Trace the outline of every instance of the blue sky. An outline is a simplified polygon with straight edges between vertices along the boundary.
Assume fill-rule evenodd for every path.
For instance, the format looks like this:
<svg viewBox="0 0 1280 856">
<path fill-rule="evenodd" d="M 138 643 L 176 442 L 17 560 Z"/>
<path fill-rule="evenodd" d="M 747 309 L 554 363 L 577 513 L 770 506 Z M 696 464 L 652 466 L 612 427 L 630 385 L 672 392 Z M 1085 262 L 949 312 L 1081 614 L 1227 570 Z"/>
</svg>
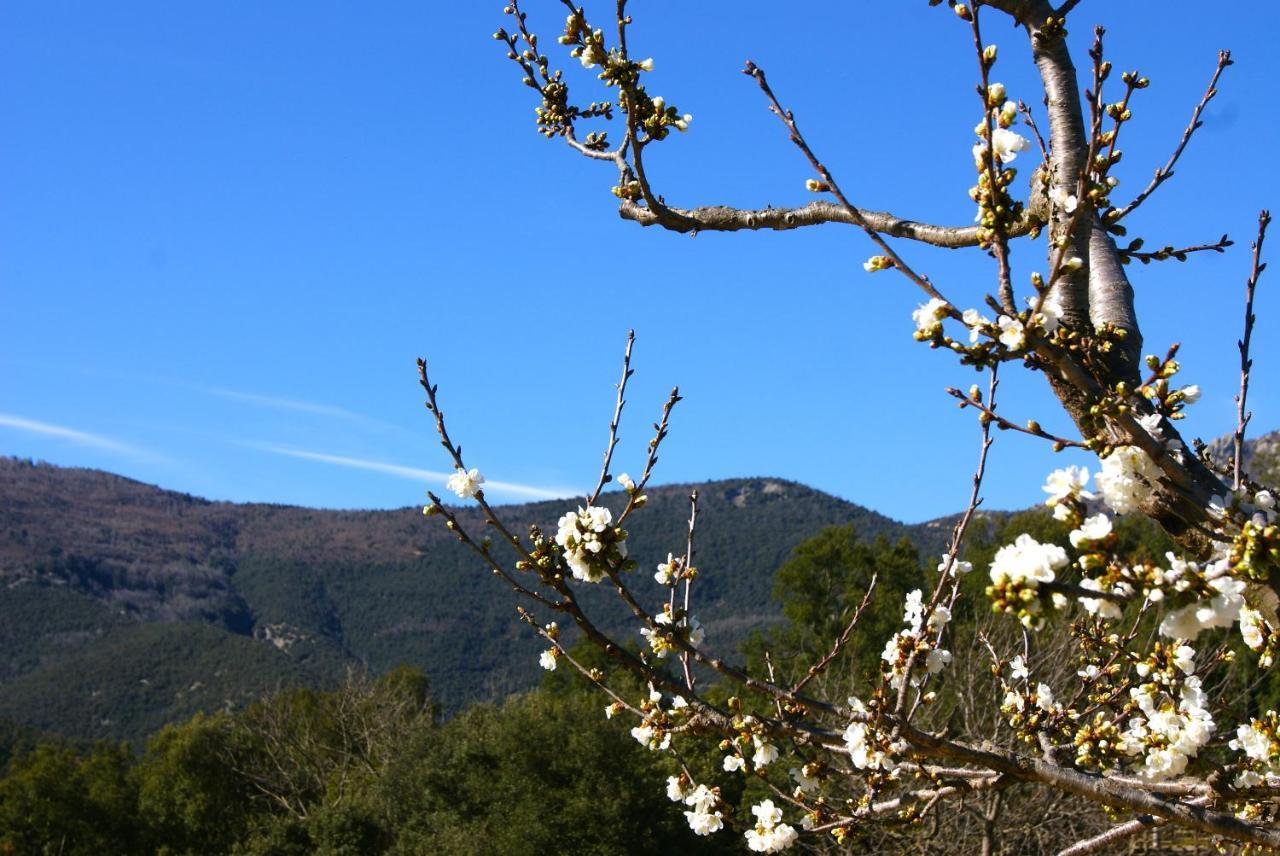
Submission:
<svg viewBox="0 0 1280 856">
<path fill-rule="evenodd" d="M 448 468 L 423 409 L 412 362 L 428 358 L 455 436 L 506 500 L 586 491 L 597 473 L 626 329 L 636 328 L 635 374 L 617 469 L 638 471 L 651 424 L 672 384 L 684 393 L 656 479 L 668 483 L 757 474 L 792 478 L 912 522 L 960 508 L 975 455 L 976 426 L 941 391 L 975 381 L 972 372 L 912 341 L 910 312 L 921 300 L 902 278 L 862 273 L 871 244 L 847 226 L 780 234 L 675 236 L 618 220 L 610 171 L 534 134 L 531 95 L 489 34 L 504 22 L 499 3 L 253 3 L 69 2 L 9 0 L 0 14 L 0 453 L 103 469 L 212 498 L 341 507 L 414 505 Z M 740 68 L 747 57 L 759 64 L 856 203 L 934 222 L 968 223 L 975 71 L 967 30 L 947 12 L 919 2 L 812 3 L 785 15 L 772 2 L 634 2 L 633 53 L 656 58 L 648 88 L 696 117 L 691 128 L 650 155 L 654 183 L 672 204 L 803 205 L 808 170 Z M 1185 379 L 1206 390 L 1185 427 L 1206 439 L 1233 427 L 1243 286 L 1258 208 L 1280 205 L 1277 16 L 1270 2 L 1190 6 L 1089 2 L 1073 15 L 1072 42 L 1083 49 L 1096 17 L 1108 26 L 1109 57 L 1152 78 L 1125 133 L 1117 199 L 1129 199 L 1171 151 L 1223 46 L 1237 58 L 1174 178 L 1129 223 L 1151 245 L 1202 243 L 1228 231 L 1238 244 L 1225 255 L 1131 269 L 1150 352 L 1181 340 Z M 1038 501 L 1041 476 L 1058 462 L 1040 443 L 1004 435 L 994 448 L 987 504 L 1012 508 Z M 1280 302 L 1264 276 L 1251 398 L 1257 430 L 1280 427 Z M 903 245 L 902 252 L 959 302 L 977 306 L 993 278 L 984 256 Z M 1033 70 L 1020 32 L 988 24 L 987 36 L 1002 48 L 996 74 L 1014 96 L 1036 101 Z M 1068 430 L 1039 378 L 1007 372 L 1006 413 Z M 564 10 L 550 0 L 527 0 L 531 24 L 551 42 Z M 1041 244 L 1014 250 L 1018 282 L 1043 265 Z M 599 84 L 565 61 L 579 92 Z"/>
</svg>

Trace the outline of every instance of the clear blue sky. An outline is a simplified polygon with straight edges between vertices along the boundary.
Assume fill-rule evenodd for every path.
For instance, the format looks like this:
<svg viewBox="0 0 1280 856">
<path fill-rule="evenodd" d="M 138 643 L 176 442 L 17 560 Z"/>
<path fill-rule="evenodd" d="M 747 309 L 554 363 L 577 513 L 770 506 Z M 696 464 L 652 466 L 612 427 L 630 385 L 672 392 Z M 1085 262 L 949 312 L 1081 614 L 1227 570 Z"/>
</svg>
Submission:
<svg viewBox="0 0 1280 856">
<path fill-rule="evenodd" d="M 894 274 L 864 275 L 870 243 L 847 226 L 780 234 L 675 236 L 618 220 L 610 171 L 534 134 L 531 97 L 489 34 L 504 22 L 499 3 L 81 3 L 10 0 L 0 10 L 0 453 L 105 469 L 206 497 L 344 507 L 392 507 L 418 503 L 428 482 L 412 471 L 448 469 L 422 407 L 412 361 L 429 358 L 455 435 L 489 479 L 556 493 L 586 491 L 598 468 L 625 331 L 637 329 L 636 370 L 618 468 L 635 472 L 665 392 L 676 383 L 685 395 L 657 475 L 661 483 L 764 474 L 795 479 L 909 521 L 959 509 L 975 454 L 976 425 L 941 392 L 976 376 L 910 339 L 917 294 Z M 651 156 L 655 184 L 672 204 L 802 205 L 807 169 L 740 68 L 747 57 L 761 65 L 856 203 L 949 224 L 970 222 L 974 65 L 967 30 L 944 9 L 896 1 L 793 4 L 634 1 L 633 53 L 656 58 L 648 88 L 696 117 L 690 130 Z M 1228 231 L 1238 244 L 1228 254 L 1132 270 L 1150 351 L 1182 340 L 1185 376 L 1206 390 L 1187 427 L 1210 438 L 1232 428 L 1241 301 L 1257 209 L 1280 206 L 1277 15 L 1271 2 L 1119 4 L 1085 0 L 1070 27 L 1079 48 L 1100 16 L 1117 69 L 1138 68 L 1154 81 L 1135 103 L 1116 199 L 1129 199 L 1170 152 L 1223 46 L 1238 59 L 1175 177 L 1130 223 L 1152 245 L 1201 243 Z M 1280 427 L 1280 278 L 1263 279 L 1252 398 L 1258 430 Z M 1055 459 L 1037 442 L 1005 435 L 995 447 L 988 506 L 1027 506 Z M 903 246 L 908 258 L 958 300 L 976 306 L 993 279 L 984 256 Z M 1022 33 L 989 25 L 1001 56 L 996 75 L 1016 98 L 1037 99 Z M 1006 413 L 1067 430 L 1038 378 L 1007 371 Z M 553 0 L 527 0 L 531 23 L 551 42 L 564 12 Z M 1018 281 L 1044 266 L 1040 247 L 1016 250 Z M 567 61 L 578 89 L 599 85 Z M 535 494 L 493 491 L 509 501 Z"/>
</svg>

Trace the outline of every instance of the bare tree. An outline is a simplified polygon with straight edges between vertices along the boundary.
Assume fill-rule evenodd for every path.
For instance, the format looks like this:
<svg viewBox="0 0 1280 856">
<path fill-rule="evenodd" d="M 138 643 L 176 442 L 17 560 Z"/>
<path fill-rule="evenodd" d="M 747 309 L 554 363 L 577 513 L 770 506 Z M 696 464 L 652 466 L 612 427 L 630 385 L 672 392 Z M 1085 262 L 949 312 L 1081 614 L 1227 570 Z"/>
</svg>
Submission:
<svg viewBox="0 0 1280 856">
<path fill-rule="evenodd" d="M 609 30 L 592 26 L 585 10 L 563 0 L 569 14 L 558 42 L 612 91 L 608 101 L 576 102 L 515 1 L 505 8 L 512 27 L 494 33 L 539 99 L 539 130 L 582 156 L 613 166 L 622 219 L 680 232 L 785 230 L 831 224 L 855 225 L 877 246 L 867 271 L 894 270 L 928 299 L 915 313 L 917 339 L 988 372 L 988 386 L 950 393 L 978 415 L 980 447 L 970 500 L 929 587 L 906 598 L 902 629 L 885 641 L 879 682 L 865 699 L 851 697 L 838 665 L 857 631 L 862 609 L 798 681 L 781 680 L 769 659 L 760 674 L 711 653 L 692 613 L 698 500 L 692 499 L 687 541 L 656 567 L 663 598 L 650 608 L 629 577 L 625 521 L 640 509 L 679 394 L 675 389 L 664 406 L 639 479 L 613 475 L 612 460 L 632 368 L 629 338 L 599 479 L 581 508 L 562 517 L 555 533 L 510 531 L 484 497 L 482 474 L 468 467 L 450 435 L 425 363 L 420 378 L 444 448 L 457 468 L 450 489 L 477 502 L 494 534 L 514 549 L 516 560 L 467 532 L 433 493 L 428 506 L 524 600 L 520 616 L 550 643 L 541 664 L 576 666 L 609 697 L 608 712 L 635 718 L 634 737 L 652 749 L 676 753 L 686 740 L 720 739 L 726 775 L 750 775 L 773 794 L 735 821 L 716 789 L 686 768 L 668 788 L 698 833 L 711 834 L 730 821 L 743 826 L 752 850 L 784 850 L 802 836 L 783 816 L 799 816 L 805 841 L 863 842 L 896 824 L 931 825 L 934 837 L 974 821 L 982 852 L 997 852 L 1009 815 L 1038 817 L 1015 846 L 1040 850 L 1071 844 L 1068 853 L 1098 852 L 1155 825 L 1170 824 L 1238 843 L 1280 848 L 1274 816 L 1280 791 L 1280 718 L 1273 712 L 1227 723 L 1224 700 L 1206 691 L 1234 658 L 1228 631 L 1237 624 L 1248 655 L 1268 669 L 1277 645 L 1274 581 L 1280 554 L 1273 495 L 1241 474 L 1254 300 L 1268 215 L 1262 212 L 1248 287 L 1235 460 L 1226 470 L 1186 446 L 1175 427 L 1199 388 L 1174 385 L 1177 347 L 1146 358 L 1126 266 L 1225 249 L 1230 240 L 1144 252 L 1140 240 L 1119 246 L 1125 220 L 1171 176 L 1231 60 L 1223 51 L 1182 138 L 1146 187 L 1128 202 L 1112 201 L 1118 146 L 1146 77 L 1127 71 L 1116 85 L 1098 27 L 1084 67 L 1085 86 L 1064 40 L 1077 0 L 948 1 L 974 51 L 978 125 L 974 154 L 977 225 L 951 228 L 860 208 L 847 196 L 761 68 L 749 61 L 744 69 L 812 172 L 806 186 L 820 199 L 800 208 L 675 207 L 652 185 L 644 164 L 649 147 L 688 127 L 689 117 L 644 89 L 650 62 L 631 58 L 626 0 L 614 0 Z M 1058 470 L 1046 483 L 1055 517 L 1070 526 L 1070 548 L 1021 535 L 994 556 L 985 593 L 994 612 L 1018 634 L 992 632 L 963 648 L 948 623 L 962 596 L 964 538 L 979 506 L 992 425 L 1093 452 L 1100 458 L 1101 511 L 1080 467 Z M 904 241 L 983 251 L 994 260 L 995 281 L 981 308 L 965 308 L 907 259 Z M 1034 421 L 1009 420 L 997 406 L 998 374 L 1008 362 L 1042 373 L 1078 430 L 1076 438 L 1051 434 Z M 990 24 L 1011 19 L 1030 41 L 1047 115 L 1043 135 L 1033 112 L 992 79 L 999 52 L 983 35 Z M 1110 513 L 1143 513 L 1158 522 L 1185 552 L 1160 566 L 1119 554 Z M 600 630 L 580 604 L 576 591 L 593 583 L 612 587 L 634 616 L 649 645 L 638 656 Z M 561 628 L 550 616 L 564 620 L 652 689 L 638 700 L 611 689 L 608 673 L 581 666 L 560 642 Z M 1031 275 L 1025 310 L 1018 306 L 1009 246 L 1044 238 L 1048 275 Z M 1037 148 L 1041 159 L 1027 200 L 1015 198 L 1013 158 Z M 623 486 L 628 502 L 616 519 L 598 500 L 612 480 Z M 1125 816 L 1110 830 L 1075 811 L 1085 803 Z M 614 142 L 601 130 L 579 136 L 581 123 L 617 118 L 623 131 Z M 731 697 L 705 692 L 698 675 L 707 672 L 734 689 Z"/>
</svg>

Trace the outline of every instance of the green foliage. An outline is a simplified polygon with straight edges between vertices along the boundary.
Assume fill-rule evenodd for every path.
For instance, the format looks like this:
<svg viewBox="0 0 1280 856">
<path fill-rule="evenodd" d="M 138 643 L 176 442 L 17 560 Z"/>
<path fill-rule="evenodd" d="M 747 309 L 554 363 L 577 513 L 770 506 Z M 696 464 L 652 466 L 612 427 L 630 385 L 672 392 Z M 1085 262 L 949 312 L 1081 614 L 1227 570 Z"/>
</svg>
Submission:
<svg viewBox="0 0 1280 856">
<path fill-rule="evenodd" d="M 879 672 L 880 645 L 900 627 L 904 595 L 923 584 L 924 577 L 917 548 L 904 538 L 894 543 L 882 536 L 869 543 L 860 539 L 853 525 L 830 527 L 800 544 L 775 575 L 774 596 L 781 604 L 786 623 L 758 634 L 742 646 L 756 673 L 763 673 L 763 654 L 768 650 L 780 675 L 790 682 L 801 678 L 807 669 L 827 654 L 853 618 L 875 576 L 876 586 L 858 623 L 855 637 L 839 667 L 841 673 L 851 675 L 855 681 L 877 680 Z"/>
<path fill-rule="evenodd" d="M 442 727 L 422 674 L 405 668 L 373 681 L 353 676 L 331 693 L 299 688 L 275 694 L 233 714 L 201 715 L 157 733 L 136 760 L 124 746 L 100 744 L 87 754 L 47 742 L 16 758 L 0 783 L 0 853 L 152 853 L 182 856 L 214 852 L 259 856 L 476 853 L 617 853 L 637 850 L 718 852 L 732 845 L 727 835 L 714 842 L 696 838 L 665 794 L 665 777 L 675 771 L 668 756 L 643 749 L 628 735 L 629 722 L 605 720 L 603 697 L 580 682 L 565 684 L 563 694 L 542 690 L 514 697 L 501 706 L 478 704 Z"/>
<path fill-rule="evenodd" d="M 154 839 L 164 843 L 165 852 L 172 854 L 195 854 L 212 851 L 227 852 L 246 828 L 249 818 L 250 787 L 225 763 L 235 724 L 228 715 L 197 715 L 185 723 L 167 726 L 148 741 L 146 751 L 133 771 L 138 790 L 138 811 L 152 829 Z"/>
<path fill-rule="evenodd" d="M 0 781 L 0 852 L 20 854 L 66 854 L 72 856 L 138 852 L 142 844 L 141 831 L 135 820 L 136 790 L 129 775 L 130 755 L 126 747 L 100 742 L 88 755 L 81 757 L 71 749 L 45 743 L 11 761 L 6 777 Z"/>
</svg>

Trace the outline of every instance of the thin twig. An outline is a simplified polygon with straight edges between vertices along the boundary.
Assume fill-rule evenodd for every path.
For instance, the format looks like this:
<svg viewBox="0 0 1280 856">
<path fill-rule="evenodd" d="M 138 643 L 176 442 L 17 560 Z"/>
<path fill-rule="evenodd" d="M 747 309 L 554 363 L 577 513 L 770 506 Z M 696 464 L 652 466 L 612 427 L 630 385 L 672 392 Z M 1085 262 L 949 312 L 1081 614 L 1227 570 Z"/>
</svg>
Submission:
<svg viewBox="0 0 1280 856">
<path fill-rule="evenodd" d="M 860 216 L 859 211 L 842 192 L 829 170 L 822 164 L 803 137 L 791 111 L 784 109 L 769 85 L 763 70 L 748 59 L 743 72 L 754 79 L 768 100 L 770 109 L 783 123 L 789 131 L 791 141 L 799 148 L 835 198 L 839 201 L 851 218 L 871 239 L 892 262 L 894 266 L 931 297 L 947 303 L 950 313 L 958 319 L 961 315 L 932 284 L 928 279 L 915 272 L 893 249 L 875 228 Z"/>
<path fill-rule="evenodd" d="M 683 598 L 684 619 L 689 627 L 692 628 L 692 619 L 689 613 L 691 598 L 691 593 L 694 552 L 694 546 L 698 509 L 698 490 L 693 490 L 689 496 L 690 504 L 690 514 L 688 522 L 686 548 L 683 567 L 685 574 Z M 690 666 L 690 660 L 688 652 L 683 652 L 681 658 L 683 671 L 687 687 L 692 692 L 695 687 L 695 679 Z M 674 596 L 674 587 L 671 594 Z"/>
<path fill-rule="evenodd" d="M 1135 259 L 1145 265 L 1151 262 L 1165 261 L 1171 258 L 1181 262 L 1185 262 L 1187 256 L 1194 253 L 1212 251 L 1220 254 L 1224 252 L 1226 248 L 1233 246 L 1234 242 L 1229 239 L 1228 235 L 1224 234 L 1218 241 L 1210 244 L 1204 244 L 1178 248 L 1168 245 L 1158 250 L 1145 252 L 1140 250 L 1143 243 L 1142 239 L 1136 239 L 1125 248 L 1118 250 L 1122 263 L 1126 264 Z"/>
<path fill-rule="evenodd" d="M 1238 419 L 1234 437 L 1233 472 L 1233 488 L 1237 490 L 1241 487 L 1245 431 L 1252 415 L 1246 409 L 1247 396 L 1252 360 L 1249 356 L 1252 332 L 1256 317 L 1253 313 L 1253 307 L 1256 284 L 1266 265 L 1261 260 L 1261 253 L 1267 227 L 1272 219 L 1268 210 L 1260 211 L 1258 235 L 1252 246 L 1252 270 L 1246 286 L 1246 306 L 1243 338 L 1237 342 L 1241 358 L 1241 379 L 1240 392 L 1236 398 Z"/>
<path fill-rule="evenodd" d="M 980 401 L 976 401 L 967 394 L 957 388 L 947 388 L 946 392 L 957 399 L 962 407 L 973 407 L 978 410 L 988 419 L 994 422 L 1000 430 L 1012 430 L 1052 442 L 1056 446 L 1078 448 L 1087 448 L 1086 443 L 1052 434 L 1044 430 L 1037 422 L 1033 421 L 1024 426 L 1011 421 L 996 413 L 994 409 Z"/>
<path fill-rule="evenodd" d="M 1118 825 L 1095 837 L 1078 842 L 1059 852 L 1058 856 L 1084 856 L 1112 849 L 1113 845 L 1145 830 L 1158 828 L 1168 823 L 1167 819 L 1155 817 L 1145 813 L 1134 819 Z M 1208 803 L 1208 798 L 1202 797 L 1187 802 L 1191 805 L 1202 806 Z"/>
<path fill-rule="evenodd" d="M 604 453 L 601 471 L 595 488 L 587 501 L 588 506 L 596 505 L 604 487 L 612 478 L 609 472 L 612 457 L 618 441 L 617 433 L 625 403 L 625 390 L 633 371 L 630 367 L 631 356 L 635 338 L 634 330 L 629 330 L 624 354 L 622 376 L 616 388 L 617 394 L 613 416 L 609 428 L 609 439 Z"/>
<path fill-rule="evenodd" d="M 1174 174 L 1173 169 L 1195 132 L 1203 123 L 1200 118 L 1207 105 L 1217 94 L 1216 86 L 1223 71 L 1232 64 L 1230 50 L 1219 51 L 1216 67 L 1204 94 L 1194 110 L 1190 122 L 1185 129 L 1175 150 L 1164 166 L 1156 170 L 1151 182 L 1124 208 L 1108 212 L 1104 219 L 1109 224 L 1114 224 L 1125 218 L 1135 210 L 1162 184 Z"/>
<path fill-rule="evenodd" d="M 823 671 L 841 652 L 847 644 L 863 613 L 869 603 L 878 580 L 878 572 L 873 574 L 862 600 L 856 609 L 851 619 L 829 652 L 817 663 L 809 668 L 807 672 L 792 688 L 792 693 L 797 693 L 805 687 L 807 683 Z"/>
</svg>

